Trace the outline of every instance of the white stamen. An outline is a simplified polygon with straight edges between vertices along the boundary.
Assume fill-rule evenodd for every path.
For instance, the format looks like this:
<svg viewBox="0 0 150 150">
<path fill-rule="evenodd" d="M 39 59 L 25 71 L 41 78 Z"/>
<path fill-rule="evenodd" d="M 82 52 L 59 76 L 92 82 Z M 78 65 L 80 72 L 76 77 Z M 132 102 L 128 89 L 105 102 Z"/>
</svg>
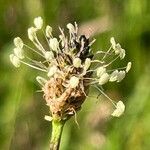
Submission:
<svg viewBox="0 0 150 150">
<path fill-rule="evenodd" d="M 111 37 L 110 40 L 111 45 L 112 43 L 112 48 L 115 49 L 116 45 L 116 43 L 114 37 Z"/>
<path fill-rule="evenodd" d="M 54 57 L 54 55 L 52 51 L 46 51 L 44 55 L 45 55 L 46 60 L 49 61 L 53 59 Z"/>
<path fill-rule="evenodd" d="M 74 33 L 75 32 L 75 28 L 70 22 L 69 24 L 68 22 L 67 27 L 71 33 Z"/>
<path fill-rule="evenodd" d="M 47 121 L 52 121 L 53 119 L 51 116 L 45 115 L 44 119 Z"/>
<path fill-rule="evenodd" d="M 119 71 L 118 73 L 117 82 L 119 82 L 124 79 L 126 73 L 124 72 L 126 71 Z"/>
<path fill-rule="evenodd" d="M 49 39 L 52 35 L 52 27 L 48 25 L 46 27 L 46 35 Z"/>
<path fill-rule="evenodd" d="M 103 73 L 98 81 L 100 85 L 102 85 L 108 82 L 109 78 L 109 74 L 108 73 L 104 73 L 104 75 Z"/>
<path fill-rule="evenodd" d="M 55 38 L 53 38 L 49 40 L 50 44 L 49 42 L 50 46 L 50 48 L 53 50 L 57 52 L 57 51 L 59 47 L 59 43 L 57 39 Z"/>
<path fill-rule="evenodd" d="M 48 77 L 49 77 L 53 76 L 57 71 L 58 70 L 57 66 L 53 65 L 53 66 L 49 68 L 48 75 L 47 73 Z"/>
<path fill-rule="evenodd" d="M 20 49 L 19 47 L 15 47 L 17 48 L 14 48 L 14 53 L 18 58 L 23 59 L 24 57 L 24 53 L 23 49 Z"/>
<path fill-rule="evenodd" d="M 30 27 L 28 30 L 28 38 L 32 41 L 34 41 L 35 37 L 36 39 L 36 35 L 37 29 L 34 27 Z"/>
<path fill-rule="evenodd" d="M 41 84 L 43 87 L 47 81 L 47 80 L 42 77 L 38 76 L 37 75 L 36 79 L 40 85 Z"/>
<path fill-rule="evenodd" d="M 20 37 L 16 37 L 15 39 L 14 37 L 14 45 L 18 48 L 22 49 L 24 44 L 21 38 Z"/>
<path fill-rule="evenodd" d="M 75 58 L 73 61 L 73 66 L 77 68 L 81 67 L 81 59 L 79 58 Z"/>
<path fill-rule="evenodd" d="M 91 64 L 91 59 L 90 58 L 86 58 L 84 66 L 85 71 L 86 70 L 88 70 Z"/>
<path fill-rule="evenodd" d="M 10 60 L 15 67 L 20 67 L 20 61 L 18 57 L 13 54 L 10 54 L 9 58 L 10 56 Z"/>
<path fill-rule="evenodd" d="M 120 57 L 120 59 L 124 59 L 125 55 L 125 50 L 123 49 L 122 48 L 119 55 Z"/>
<path fill-rule="evenodd" d="M 109 81 L 112 82 L 117 81 L 118 75 L 118 70 L 116 70 L 111 73 Z"/>
<path fill-rule="evenodd" d="M 102 77 L 100 76 L 106 72 L 106 68 L 104 67 L 99 67 L 98 69 L 97 67 L 96 74 L 97 72 L 97 77 Z"/>
<path fill-rule="evenodd" d="M 34 20 L 34 24 L 37 29 L 41 29 L 43 25 L 43 19 L 40 17 L 36 17 Z"/>
<path fill-rule="evenodd" d="M 130 62 L 129 61 L 126 68 L 126 72 L 129 72 L 130 68 L 131 70 L 132 63 Z"/>
<path fill-rule="evenodd" d="M 116 106 L 116 108 L 112 114 L 111 115 L 115 117 L 119 117 L 123 114 L 125 110 L 125 106 L 123 102 L 121 101 L 119 101 Z"/>
<path fill-rule="evenodd" d="M 71 88 L 76 88 L 78 86 L 79 82 L 79 78 L 78 78 L 74 76 L 73 75 L 70 79 L 69 84 Z"/>
</svg>

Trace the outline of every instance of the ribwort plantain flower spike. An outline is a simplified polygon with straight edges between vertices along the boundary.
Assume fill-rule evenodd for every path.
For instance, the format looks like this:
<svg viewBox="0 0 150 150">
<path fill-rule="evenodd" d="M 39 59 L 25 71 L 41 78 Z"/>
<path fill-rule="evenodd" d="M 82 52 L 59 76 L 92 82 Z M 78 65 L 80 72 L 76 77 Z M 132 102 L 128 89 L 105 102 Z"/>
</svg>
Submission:
<svg viewBox="0 0 150 150">
<path fill-rule="evenodd" d="M 30 27 L 28 30 L 28 38 L 30 39 L 34 46 L 33 48 L 25 44 L 22 39 L 18 37 L 14 39 L 14 53 L 10 55 L 10 60 L 15 67 L 20 67 L 20 64 L 24 64 L 45 74 L 44 78 L 39 76 L 35 78 L 40 84 L 42 89 L 45 101 L 50 110 L 50 116 L 45 116 L 45 119 L 54 123 L 52 124 L 63 122 L 67 120 L 72 116 L 76 116 L 76 112 L 81 109 L 83 103 L 88 95 L 89 87 L 92 86 L 99 90 L 115 107 L 115 109 L 111 116 L 117 117 L 121 116 L 125 110 L 125 106 L 121 100 L 117 103 L 110 98 L 101 90 L 103 85 L 109 82 L 119 82 L 123 80 L 131 67 L 131 62 L 128 63 L 126 67 L 119 68 L 115 69 L 110 68 L 111 64 L 119 59 L 122 60 L 125 56 L 125 50 L 121 48 L 120 44 L 116 42 L 113 36 L 110 40 L 110 48 L 106 51 L 97 51 L 95 55 L 92 49 L 92 45 L 96 40 L 91 41 L 84 35 L 78 35 L 78 27 L 76 23 L 74 25 L 70 23 L 66 25 L 69 32 L 68 36 L 65 34 L 63 29 L 59 28 L 60 32 L 59 38 L 54 38 L 52 33 L 52 29 L 48 24 L 46 27 L 44 32 L 43 21 L 42 17 L 38 17 L 34 19 L 34 23 L 35 27 Z M 45 38 L 45 43 L 41 43 L 38 36 L 38 32 L 42 32 Z M 30 51 L 42 58 L 37 60 L 35 54 L 31 59 L 25 51 Z M 46 43 L 48 45 L 46 49 L 45 47 Z M 94 58 L 98 55 L 98 59 Z M 54 142 L 52 137 L 52 143 Z"/>
</svg>

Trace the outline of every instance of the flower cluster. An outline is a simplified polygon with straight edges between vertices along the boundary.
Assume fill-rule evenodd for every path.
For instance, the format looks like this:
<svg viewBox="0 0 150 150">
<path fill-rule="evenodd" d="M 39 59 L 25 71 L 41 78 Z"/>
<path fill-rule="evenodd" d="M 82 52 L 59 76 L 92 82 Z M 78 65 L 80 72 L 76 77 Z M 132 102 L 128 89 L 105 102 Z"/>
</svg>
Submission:
<svg viewBox="0 0 150 150">
<path fill-rule="evenodd" d="M 14 47 L 14 53 L 10 55 L 10 60 L 15 67 L 20 67 L 21 64 L 24 64 L 45 73 L 45 77 L 37 76 L 36 79 L 41 85 L 44 93 L 44 98 L 46 102 L 50 109 L 51 117 L 46 115 L 44 119 L 51 120 L 55 117 L 59 117 L 61 119 L 67 119 L 71 116 L 76 114 L 76 112 L 80 109 L 82 104 L 88 95 L 89 86 L 93 86 L 97 89 L 112 102 L 116 109 L 113 111 L 112 116 L 118 117 L 124 113 L 125 107 L 122 101 L 116 103 L 105 94 L 102 89 L 103 85 L 109 82 L 118 82 L 122 81 L 126 74 L 131 68 L 131 61 L 125 67 L 116 69 L 110 69 L 111 64 L 118 59 L 122 60 L 125 56 L 125 50 L 121 48 L 120 44 L 115 42 L 114 38 L 110 38 L 110 48 L 106 51 L 97 51 L 95 55 L 93 54 L 91 46 L 96 41 L 94 40 L 90 42 L 88 38 L 84 35 L 78 35 L 78 27 L 76 23 L 74 25 L 70 23 L 66 25 L 69 32 L 66 36 L 64 29 L 59 28 L 60 32 L 59 38 L 54 37 L 52 31 L 52 27 L 48 25 L 45 27 L 43 27 L 43 20 L 40 16 L 34 19 L 34 26 L 28 29 L 28 37 L 33 44 L 35 48 L 32 48 L 24 43 L 20 37 L 16 37 L 14 40 L 15 49 Z M 27 52 L 26 56 L 24 52 L 29 50 L 36 54 L 38 59 L 40 58 L 40 60 L 34 59 L 29 57 Z M 39 32 L 42 32 L 44 36 L 46 44 L 42 44 L 39 38 Z M 95 56 L 98 57 L 96 60 Z"/>
</svg>

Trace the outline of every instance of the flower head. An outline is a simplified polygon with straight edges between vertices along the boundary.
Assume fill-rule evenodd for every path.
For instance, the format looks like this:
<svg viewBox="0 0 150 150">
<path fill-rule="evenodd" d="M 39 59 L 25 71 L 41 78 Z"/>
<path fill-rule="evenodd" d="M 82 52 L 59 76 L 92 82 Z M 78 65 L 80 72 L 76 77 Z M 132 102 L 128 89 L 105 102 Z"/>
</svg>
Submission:
<svg viewBox="0 0 150 150">
<path fill-rule="evenodd" d="M 109 82 L 120 82 L 124 77 L 131 67 L 130 61 L 127 66 L 122 68 L 114 69 L 110 69 L 111 64 L 115 61 L 119 59 L 124 59 L 125 55 L 125 50 L 121 48 L 120 44 L 115 42 L 114 38 L 110 39 L 111 44 L 110 48 L 106 51 L 99 51 L 96 53 L 97 59 L 92 51 L 92 45 L 95 40 L 91 41 L 84 35 L 78 35 L 78 27 L 76 23 L 74 25 L 70 23 L 66 25 L 70 33 L 67 35 L 64 34 L 64 30 L 60 28 L 60 33 L 59 38 L 53 37 L 52 28 L 51 26 L 47 25 L 44 32 L 43 31 L 43 21 L 41 17 L 34 18 L 34 23 L 35 27 L 30 27 L 28 30 L 28 37 L 33 43 L 34 47 L 32 48 L 24 43 L 20 37 L 15 38 L 14 41 L 15 48 L 14 49 L 14 54 L 10 54 L 10 59 L 12 63 L 15 67 L 20 67 L 21 63 L 45 73 L 45 77 L 35 77 L 42 87 L 42 89 L 46 103 L 49 106 L 52 117 L 55 116 L 59 117 L 61 119 L 67 119 L 71 116 L 75 114 L 75 112 L 81 109 L 82 104 L 88 95 L 89 86 L 93 86 L 97 88 L 100 92 L 106 96 L 100 88 L 104 85 Z M 124 110 L 122 103 L 120 101 L 115 105 L 116 109 L 112 115 L 117 117 L 121 115 Z M 30 58 L 25 52 L 27 49 L 31 51 L 41 57 L 41 60 L 36 60 L 36 58 Z M 38 37 L 38 33 L 42 28 L 42 33 L 44 33 L 45 41 L 46 44 L 41 43 Z M 45 117 L 46 120 L 51 120 L 51 117 Z M 44 47 L 47 43 L 47 48 Z M 108 98 L 111 102 L 113 101 L 109 98 Z"/>
</svg>

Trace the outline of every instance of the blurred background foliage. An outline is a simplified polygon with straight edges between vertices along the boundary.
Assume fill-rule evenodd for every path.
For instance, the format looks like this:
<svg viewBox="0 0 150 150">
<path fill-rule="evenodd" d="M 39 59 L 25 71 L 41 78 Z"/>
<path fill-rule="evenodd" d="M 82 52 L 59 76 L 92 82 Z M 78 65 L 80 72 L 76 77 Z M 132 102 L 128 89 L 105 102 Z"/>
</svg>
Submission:
<svg viewBox="0 0 150 150">
<path fill-rule="evenodd" d="M 112 35 L 121 43 L 122 47 L 126 49 L 126 58 L 122 64 L 114 64 L 118 66 L 125 65 L 128 61 L 132 61 L 133 65 L 132 69 L 124 80 L 118 84 L 108 84 L 105 88 L 108 95 L 117 100 L 122 99 L 125 103 L 127 108 L 125 114 L 119 119 L 110 117 L 110 113 L 112 110 L 111 106 L 104 97 L 96 98 L 97 91 L 90 89 L 90 95 L 77 117 L 80 126 L 78 129 L 74 118 L 68 121 L 64 129 L 61 146 L 61 150 L 150 150 L 150 1 L 148 0 L 61 0 L 5 0 L 0 0 L 0 80 L 0 150 L 44 150 L 48 149 L 51 130 L 51 125 L 43 119 L 44 115 L 48 114 L 48 109 L 42 97 L 42 93 L 35 92 L 40 89 L 34 78 L 39 74 L 31 69 L 24 66 L 16 70 L 9 62 L 9 55 L 13 48 L 13 38 L 20 35 L 27 43 L 27 28 L 32 25 L 32 21 L 34 17 L 41 16 L 44 18 L 46 24 L 50 24 L 55 30 L 55 35 L 58 35 L 58 26 L 64 27 L 69 22 L 77 21 L 80 27 L 81 33 L 90 34 L 97 40 L 92 50 L 108 49 L 109 45 L 109 40 Z"/>
</svg>

